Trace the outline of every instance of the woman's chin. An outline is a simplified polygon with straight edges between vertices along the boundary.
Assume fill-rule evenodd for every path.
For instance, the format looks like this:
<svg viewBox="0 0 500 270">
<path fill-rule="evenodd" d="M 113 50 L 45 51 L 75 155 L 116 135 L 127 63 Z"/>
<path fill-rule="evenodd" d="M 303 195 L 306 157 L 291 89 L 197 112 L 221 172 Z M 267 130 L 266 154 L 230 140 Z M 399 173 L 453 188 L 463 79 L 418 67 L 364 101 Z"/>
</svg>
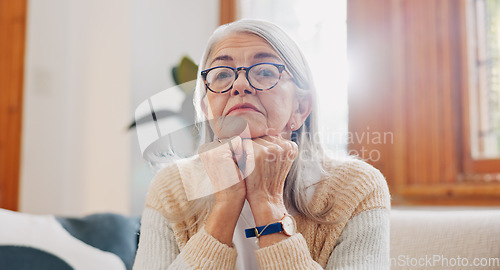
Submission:
<svg viewBox="0 0 500 270">
<path fill-rule="evenodd" d="M 255 121 L 255 119 L 247 119 L 246 117 L 236 116 L 232 116 L 228 117 L 220 118 L 219 123 L 219 132 L 214 132 L 222 138 L 230 138 L 235 136 L 239 136 L 243 138 L 256 138 L 265 136 L 268 129 L 266 123 L 261 121 Z"/>
<path fill-rule="evenodd" d="M 214 130 L 214 132 L 218 137 L 222 139 L 231 138 L 237 136 L 249 139 L 253 139 L 262 137 L 267 136 L 276 136 L 281 133 L 283 137 L 287 137 L 283 132 L 283 130 L 269 127 L 266 120 L 260 118 L 250 117 L 244 113 L 240 115 L 232 115 L 219 118 L 217 125 L 219 129 L 218 132 Z M 213 129 L 216 125 L 211 125 Z"/>
<path fill-rule="evenodd" d="M 222 132 L 220 133 L 220 137 L 223 138 L 229 138 L 233 137 L 238 136 L 245 139 L 253 139 L 265 136 L 271 134 L 266 134 L 266 130 L 260 127 L 256 128 L 252 128 L 252 126 L 247 126 L 246 128 L 242 129 L 226 129 Z"/>
<path fill-rule="evenodd" d="M 248 122 L 248 133 L 245 135 L 248 135 L 253 139 L 261 137 L 268 135 L 267 132 L 268 128 L 266 124 L 264 123 L 262 123 Z"/>
</svg>

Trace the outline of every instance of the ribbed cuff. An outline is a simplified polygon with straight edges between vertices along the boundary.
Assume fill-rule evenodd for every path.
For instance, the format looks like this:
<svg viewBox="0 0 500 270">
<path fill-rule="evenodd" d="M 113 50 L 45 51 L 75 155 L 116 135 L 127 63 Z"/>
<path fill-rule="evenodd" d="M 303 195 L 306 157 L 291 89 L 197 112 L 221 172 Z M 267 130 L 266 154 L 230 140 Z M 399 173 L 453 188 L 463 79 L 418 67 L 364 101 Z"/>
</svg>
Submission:
<svg viewBox="0 0 500 270">
<path fill-rule="evenodd" d="M 194 269 L 235 269 L 237 254 L 236 250 L 222 243 L 206 232 L 203 227 L 199 232 L 194 235 L 187 243 L 181 253 L 186 263 L 190 265 Z"/>
<path fill-rule="evenodd" d="M 311 256 L 306 242 L 303 236 L 299 232 L 289 238 L 279 242 L 271 246 L 259 249 L 256 251 L 256 255 L 259 266 L 259 269 L 281 269 L 285 270 L 292 269 L 322 269 L 321 266 L 314 261 Z"/>
</svg>

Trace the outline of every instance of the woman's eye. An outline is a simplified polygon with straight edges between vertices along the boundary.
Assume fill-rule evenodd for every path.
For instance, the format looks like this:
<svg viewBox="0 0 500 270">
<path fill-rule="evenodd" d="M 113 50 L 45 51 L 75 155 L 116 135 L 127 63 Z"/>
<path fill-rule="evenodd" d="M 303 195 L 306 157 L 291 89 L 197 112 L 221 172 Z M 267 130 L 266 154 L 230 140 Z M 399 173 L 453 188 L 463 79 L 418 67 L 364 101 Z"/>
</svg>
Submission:
<svg viewBox="0 0 500 270">
<path fill-rule="evenodd" d="M 264 68 L 265 69 L 260 69 L 257 73 L 258 76 L 267 77 L 276 77 L 276 73 L 273 70 Z"/>
<path fill-rule="evenodd" d="M 263 70 L 261 73 L 262 76 L 273 76 L 273 73 L 271 71 L 267 70 Z"/>
<path fill-rule="evenodd" d="M 231 77 L 231 74 L 228 72 L 220 72 L 217 74 L 216 75 L 215 79 L 218 80 L 224 80 Z"/>
</svg>

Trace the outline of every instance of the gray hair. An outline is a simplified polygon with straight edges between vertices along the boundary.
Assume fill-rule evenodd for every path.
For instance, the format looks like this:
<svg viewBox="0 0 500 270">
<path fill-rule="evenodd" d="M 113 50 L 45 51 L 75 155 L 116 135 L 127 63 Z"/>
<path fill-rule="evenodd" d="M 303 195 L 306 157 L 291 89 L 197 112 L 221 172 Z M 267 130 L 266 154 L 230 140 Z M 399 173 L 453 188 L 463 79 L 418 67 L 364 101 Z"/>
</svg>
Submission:
<svg viewBox="0 0 500 270">
<path fill-rule="evenodd" d="M 292 207 L 300 213 L 321 223 L 329 207 L 319 213 L 312 211 L 309 206 L 309 199 L 306 190 L 313 185 L 319 182 L 320 178 L 326 173 L 323 169 L 323 158 L 324 152 L 319 139 L 318 132 L 316 97 L 316 92 L 310 69 L 305 58 L 296 43 L 280 28 L 272 23 L 260 20 L 241 20 L 218 27 L 209 40 L 200 62 L 197 83 L 193 101 L 196 112 L 196 123 L 206 142 L 214 141 L 214 134 L 207 123 L 207 120 L 201 109 L 201 104 L 206 92 L 206 88 L 200 75 L 201 71 L 207 68 L 214 49 L 218 43 L 226 37 L 238 33 L 247 33 L 257 35 L 266 41 L 278 54 L 295 80 L 298 87 L 297 95 L 310 94 L 312 101 L 312 110 L 302 127 L 292 133 L 292 140 L 298 144 L 299 153 L 290 170 L 286 179 L 284 190 L 284 200 L 288 208 Z M 191 214 L 200 213 L 209 206 L 213 205 L 213 195 L 193 201 Z"/>
</svg>

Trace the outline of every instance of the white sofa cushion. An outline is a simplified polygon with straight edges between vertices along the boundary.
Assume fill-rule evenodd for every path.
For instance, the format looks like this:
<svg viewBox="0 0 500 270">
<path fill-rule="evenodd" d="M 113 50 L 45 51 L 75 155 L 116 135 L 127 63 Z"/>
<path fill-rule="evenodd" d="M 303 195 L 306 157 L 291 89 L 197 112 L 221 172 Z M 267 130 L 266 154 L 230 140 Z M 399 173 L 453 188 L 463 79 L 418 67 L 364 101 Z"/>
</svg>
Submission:
<svg viewBox="0 0 500 270">
<path fill-rule="evenodd" d="M 391 269 L 500 269 L 500 210 L 410 210 L 406 209 L 402 210 L 393 209 L 391 213 Z M 465 268 L 464 264 L 469 264 Z"/>
</svg>

